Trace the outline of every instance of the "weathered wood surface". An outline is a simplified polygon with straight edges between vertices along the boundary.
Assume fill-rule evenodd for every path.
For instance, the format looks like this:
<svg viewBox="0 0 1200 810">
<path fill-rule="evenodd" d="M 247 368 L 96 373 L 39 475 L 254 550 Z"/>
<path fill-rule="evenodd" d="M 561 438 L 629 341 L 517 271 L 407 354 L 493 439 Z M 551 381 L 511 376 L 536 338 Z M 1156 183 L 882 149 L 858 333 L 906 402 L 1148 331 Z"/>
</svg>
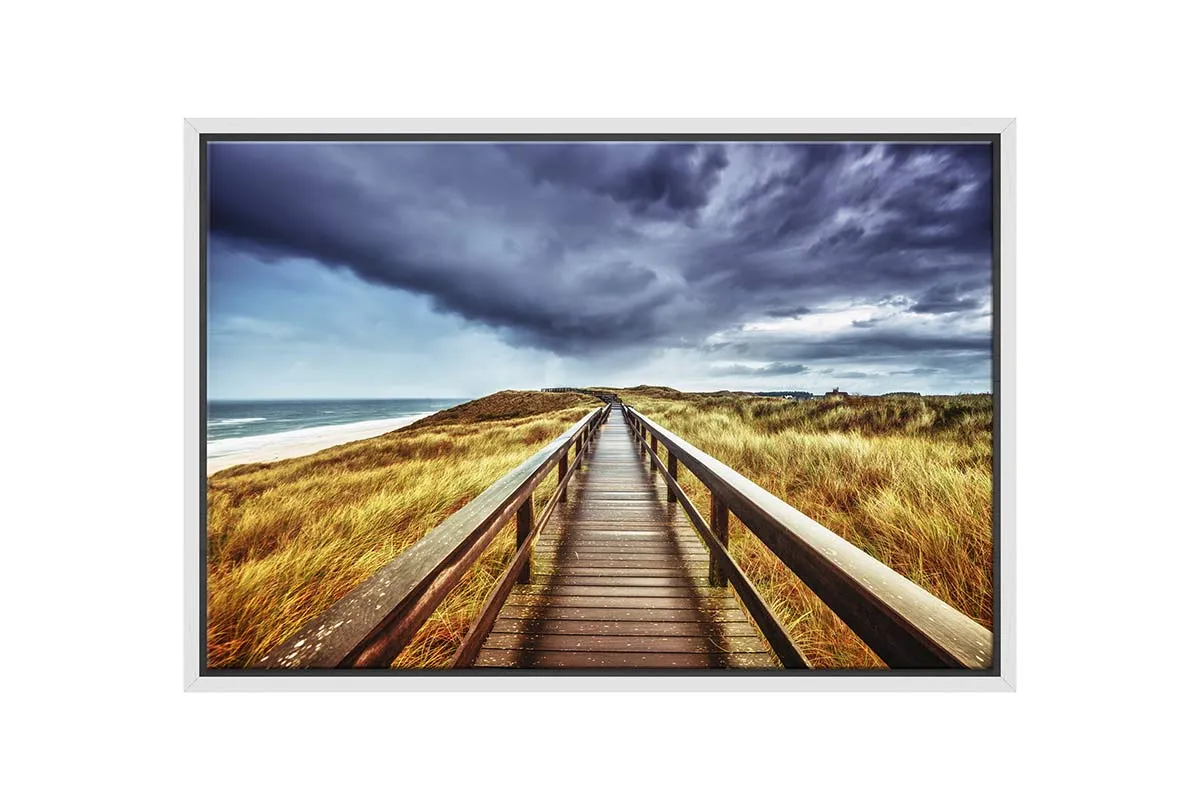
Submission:
<svg viewBox="0 0 1200 810">
<path fill-rule="evenodd" d="M 630 408 L 637 430 L 655 437 L 723 503 L 739 520 L 814 591 L 857 634 L 892 668 L 990 667 L 994 638 L 990 631 L 748 479 Z"/>
<path fill-rule="evenodd" d="M 533 547 L 531 584 L 514 586 L 474 661 L 477 667 L 568 668 L 777 668 L 778 663 L 738 603 L 723 589 L 708 585 L 708 553 L 678 504 L 667 502 L 667 486 L 653 476 L 624 420 L 614 411 L 600 427 L 580 466 L 567 485 L 565 502 L 556 505 Z"/>
<path fill-rule="evenodd" d="M 380 570 L 261 659 L 256 665 L 264 668 L 287 667 L 318 668 L 388 666 L 499 531 L 522 508 L 533 491 L 577 439 L 586 433 L 605 411 L 597 408 L 424 536 Z M 530 520 L 527 511 L 521 520 Z"/>
</svg>

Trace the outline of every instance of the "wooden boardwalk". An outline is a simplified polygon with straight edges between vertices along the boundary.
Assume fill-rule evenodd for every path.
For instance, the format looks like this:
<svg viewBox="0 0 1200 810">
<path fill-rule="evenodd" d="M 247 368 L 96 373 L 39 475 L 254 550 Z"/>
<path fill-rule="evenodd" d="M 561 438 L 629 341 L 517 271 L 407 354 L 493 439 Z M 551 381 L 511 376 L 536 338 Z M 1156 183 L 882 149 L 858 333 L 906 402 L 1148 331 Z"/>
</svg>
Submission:
<svg viewBox="0 0 1200 810">
<path fill-rule="evenodd" d="M 619 410 L 614 409 L 603 423 L 581 467 L 567 485 L 565 503 L 557 504 L 534 548 L 531 582 L 513 588 L 475 661 L 476 667 L 589 668 L 774 668 L 780 666 L 739 604 L 726 589 L 708 585 L 708 552 L 677 503 L 667 503 L 667 489 L 661 478 L 652 474 Z"/>
<path fill-rule="evenodd" d="M 991 631 L 745 477 L 626 404 L 607 400 L 513 469 L 259 659 L 258 669 L 389 668 L 488 546 L 514 521 L 519 544 L 460 642 L 451 665 L 455 668 L 608 668 L 609 673 L 665 668 L 811 669 L 811 664 L 726 548 L 731 515 L 836 614 L 891 668 L 911 670 L 994 669 L 996 646 Z M 677 481 L 681 467 L 708 489 L 710 508 L 707 522 Z M 533 496 L 557 470 L 557 486 L 537 512 Z"/>
</svg>

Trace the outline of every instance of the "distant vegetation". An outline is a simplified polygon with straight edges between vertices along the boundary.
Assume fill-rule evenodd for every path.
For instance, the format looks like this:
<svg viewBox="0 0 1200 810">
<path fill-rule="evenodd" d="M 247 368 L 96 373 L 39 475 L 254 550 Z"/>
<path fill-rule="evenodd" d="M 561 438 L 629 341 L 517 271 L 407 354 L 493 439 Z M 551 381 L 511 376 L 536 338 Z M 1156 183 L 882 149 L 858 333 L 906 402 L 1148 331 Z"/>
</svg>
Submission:
<svg viewBox="0 0 1200 810">
<path fill-rule="evenodd" d="M 739 395 L 675 394 L 666 397 L 630 392 L 623 398 L 647 416 L 728 465 L 987 627 L 991 627 L 992 517 L 991 507 L 992 405 L 991 395 L 880 397 L 796 401 Z M 822 667 L 855 668 L 881 666 L 879 659 L 797 578 L 731 516 L 730 527 L 732 552 L 812 663 Z M 681 467 L 681 483 L 704 515 L 708 513 L 708 490 Z"/>
<path fill-rule="evenodd" d="M 588 405 L 595 408 L 596 403 L 592 398 L 573 393 L 549 393 L 530 391 L 502 391 L 497 393 L 437 412 L 414 423 L 403 430 L 407 433 L 435 425 L 457 425 L 525 418 Z"/>
<path fill-rule="evenodd" d="M 230 468 L 208 478 L 208 635 L 210 667 L 248 666 L 598 404 L 597 400 L 577 394 L 508 391 L 451 408 L 395 432 L 292 460 Z M 643 413 L 735 469 L 986 626 L 991 621 L 991 396 L 982 395 L 791 400 L 733 393 L 689 394 L 663 387 L 610 388 Z M 882 665 L 871 651 L 734 518 L 730 521 L 732 552 L 807 655 L 817 666 L 853 668 Z M 510 526 L 435 613 L 395 666 L 445 666 L 515 546 Z M 681 482 L 705 515 L 708 491 L 681 467 Z M 552 475 L 539 492 L 539 510 L 553 484 Z"/>
<path fill-rule="evenodd" d="M 755 392 L 758 396 L 777 397 L 789 397 L 797 399 L 810 399 L 815 396 L 812 392 L 804 391 L 774 391 L 770 392 Z"/>
</svg>

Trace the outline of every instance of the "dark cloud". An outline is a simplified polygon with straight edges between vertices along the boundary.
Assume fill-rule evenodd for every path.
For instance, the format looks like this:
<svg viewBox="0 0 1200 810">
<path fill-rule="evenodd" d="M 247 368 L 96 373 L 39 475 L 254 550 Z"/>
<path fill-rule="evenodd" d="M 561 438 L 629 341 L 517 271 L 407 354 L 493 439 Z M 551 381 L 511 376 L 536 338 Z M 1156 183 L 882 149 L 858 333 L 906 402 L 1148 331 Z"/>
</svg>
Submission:
<svg viewBox="0 0 1200 810">
<path fill-rule="evenodd" d="M 227 248 L 264 259 L 307 258 L 369 281 L 423 295 L 439 310 L 491 328 L 514 346 L 533 346 L 575 358 L 635 349 L 688 348 L 782 369 L 855 358 L 940 369 L 967 356 L 975 364 L 990 351 L 986 324 L 954 329 L 868 318 L 831 336 L 728 338 L 741 325 L 767 319 L 799 319 L 859 302 L 905 302 L 912 312 L 948 318 L 977 314 L 988 298 L 991 260 L 991 153 L 988 145 L 961 144 L 411 143 L 220 143 L 209 146 L 210 220 L 213 238 Z"/>
<path fill-rule="evenodd" d="M 862 379 L 895 375 L 907 375 L 918 379 L 932 377 L 989 380 L 991 376 L 991 336 L 983 333 L 955 334 L 935 334 L 891 327 L 871 330 L 849 329 L 828 337 L 798 340 L 780 336 L 753 332 L 730 332 L 704 346 L 704 354 L 711 360 L 727 359 L 767 361 L 768 365 L 779 367 L 790 365 L 815 368 L 817 374 L 834 379 Z M 925 364 L 916 368 L 910 365 L 916 359 Z"/>
<path fill-rule="evenodd" d="M 794 318 L 807 314 L 811 314 L 813 310 L 811 308 L 803 306 L 789 306 L 787 307 L 774 307 L 763 310 L 763 315 L 770 317 L 787 318 L 789 317 Z"/>
<path fill-rule="evenodd" d="M 910 311 L 918 313 L 939 314 L 974 310 L 980 308 L 983 302 L 978 295 L 965 293 L 962 284 L 940 283 L 929 288 L 914 305 L 910 307 Z"/>
<path fill-rule="evenodd" d="M 915 331 L 889 330 L 877 330 L 849 331 L 827 338 L 808 338 L 801 340 L 772 334 L 750 333 L 738 335 L 727 335 L 706 345 L 705 352 L 719 356 L 752 355 L 759 358 L 788 361 L 819 361 L 856 357 L 882 359 L 941 353 L 990 356 L 991 334 L 938 335 Z"/>
<path fill-rule="evenodd" d="M 526 143 L 500 147 L 538 183 L 549 183 L 568 189 L 583 189 L 629 205 L 637 213 L 686 214 L 704 207 L 728 160 L 723 145 L 689 144 L 626 145 L 622 147 L 597 143 L 586 144 Z"/>
</svg>

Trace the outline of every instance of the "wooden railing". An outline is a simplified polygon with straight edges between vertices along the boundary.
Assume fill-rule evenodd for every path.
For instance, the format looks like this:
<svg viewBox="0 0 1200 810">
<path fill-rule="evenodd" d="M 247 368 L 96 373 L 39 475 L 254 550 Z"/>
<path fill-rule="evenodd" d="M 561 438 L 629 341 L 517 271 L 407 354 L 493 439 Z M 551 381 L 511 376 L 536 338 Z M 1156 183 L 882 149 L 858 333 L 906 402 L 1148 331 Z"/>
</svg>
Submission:
<svg viewBox="0 0 1200 810">
<path fill-rule="evenodd" d="M 805 666 L 805 661 L 728 552 L 728 516 L 730 511 L 829 607 L 891 668 L 989 668 L 994 650 L 992 633 L 857 547 L 627 405 L 621 405 L 623 415 L 649 456 L 651 465 L 662 473 L 669 489 L 668 499 L 679 502 L 710 551 L 710 583 L 720 586 L 727 578 L 784 666 Z M 711 491 L 710 521 L 706 524 L 677 481 L 679 462 Z M 659 442 L 667 449 L 666 464 L 658 455 Z"/>
<path fill-rule="evenodd" d="M 587 448 L 612 406 L 597 408 L 428 533 L 384 567 L 253 665 L 266 668 L 285 667 L 323 668 L 389 666 L 507 523 L 515 517 L 517 526 L 517 552 L 461 646 L 455 665 L 471 662 L 513 583 L 529 579 L 530 550 Z M 534 525 L 533 494 L 553 468 L 558 470 L 559 485 Z M 574 460 L 569 463 L 570 448 L 574 447 Z"/>
</svg>

